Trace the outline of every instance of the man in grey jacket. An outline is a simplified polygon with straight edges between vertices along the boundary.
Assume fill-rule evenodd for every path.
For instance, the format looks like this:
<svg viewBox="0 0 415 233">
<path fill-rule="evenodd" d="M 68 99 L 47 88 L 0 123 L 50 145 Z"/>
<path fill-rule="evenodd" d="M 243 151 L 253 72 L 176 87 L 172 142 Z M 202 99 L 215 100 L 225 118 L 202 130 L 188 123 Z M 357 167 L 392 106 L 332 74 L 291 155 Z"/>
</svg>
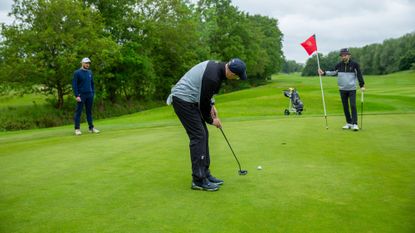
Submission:
<svg viewBox="0 0 415 233">
<path fill-rule="evenodd" d="M 357 79 L 362 93 L 365 89 L 364 84 L 364 80 L 361 72 L 359 64 L 352 60 L 351 59 L 351 55 L 349 49 L 343 47 L 340 51 L 341 62 L 336 65 L 334 71 L 324 71 L 320 69 L 318 71 L 320 75 L 338 76 L 338 83 L 345 116 L 347 124 L 342 129 L 352 129 L 356 131 L 360 130 L 357 124 L 358 120 L 357 118 L 356 99 L 356 81 Z M 351 108 L 351 114 L 349 113 Z M 350 110 L 349 107 L 349 102 L 350 104 Z"/>
<path fill-rule="evenodd" d="M 214 177 L 210 172 L 209 168 L 210 164 L 210 157 L 208 143 L 208 130 L 206 123 L 216 126 L 217 128 L 221 128 L 221 122 L 214 104 L 213 95 L 218 94 L 222 81 L 228 79 L 230 80 L 239 78 L 244 81 L 247 78 L 246 73 L 246 64 L 241 60 L 237 58 L 231 59 L 228 63 L 211 61 L 205 61 L 196 65 L 187 72 L 177 83 L 172 89 L 170 94 L 167 100 L 167 104 L 172 104 L 176 114 L 180 120 L 188 135 L 190 141 L 189 145 L 192 165 L 192 183 L 191 188 L 196 190 L 215 191 L 219 189 L 219 185 L 223 185 L 224 181 Z"/>
</svg>

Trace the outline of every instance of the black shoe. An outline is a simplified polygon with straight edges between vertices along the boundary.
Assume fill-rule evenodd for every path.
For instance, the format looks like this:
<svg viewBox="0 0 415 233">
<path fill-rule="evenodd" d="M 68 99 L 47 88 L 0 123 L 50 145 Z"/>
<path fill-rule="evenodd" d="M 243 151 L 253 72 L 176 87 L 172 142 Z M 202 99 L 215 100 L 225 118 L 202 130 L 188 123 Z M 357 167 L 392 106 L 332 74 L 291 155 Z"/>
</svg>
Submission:
<svg viewBox="0 0 415 233">
<path fill-rule="evenodd" d="M 210 180 L 206 179 L 205 180 L 198 182 L 193 181 L 192 184 L 191 189 L 196 190 L 213 191 L 217 191 L 219 188 L 220 187 L 216 184 L 210 182 L 208 181 Z"/>
<path fill-rule="evenodd" d="M 223 180 L 216 178 L 212 176 L 207 177 L 207 179 L 212 183 L 217 185 L 221 185 L 225 182 Z"/>
</svg>

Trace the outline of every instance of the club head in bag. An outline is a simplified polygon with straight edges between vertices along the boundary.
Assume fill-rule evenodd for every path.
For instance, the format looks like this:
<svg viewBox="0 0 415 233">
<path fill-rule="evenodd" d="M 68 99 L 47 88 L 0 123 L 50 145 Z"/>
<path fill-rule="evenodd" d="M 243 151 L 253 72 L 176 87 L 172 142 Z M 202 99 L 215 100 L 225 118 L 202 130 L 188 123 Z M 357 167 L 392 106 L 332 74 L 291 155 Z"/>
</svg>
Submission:
<svg viewBox="0 0 415 233">
<path fill-rule="evenodd" d="M 248 171 L 246 170 L 240 170 L 238 171 L 239 175 L 243 176 L 241 175 L 247 175 Z"/>
</svg>

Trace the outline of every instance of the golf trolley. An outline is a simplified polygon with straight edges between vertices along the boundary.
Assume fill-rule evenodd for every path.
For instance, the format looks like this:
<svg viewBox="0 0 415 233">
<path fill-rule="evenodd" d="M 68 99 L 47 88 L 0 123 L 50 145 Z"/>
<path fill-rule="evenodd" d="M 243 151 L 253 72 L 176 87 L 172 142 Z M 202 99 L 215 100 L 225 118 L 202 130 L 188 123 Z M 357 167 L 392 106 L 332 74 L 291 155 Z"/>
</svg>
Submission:
<svg viewBox="0 0 415 233">
<path fill-rule="evenodd" d="M 284 95 L 285 96 L 289 98 L 289 102 L 288 109 L 285 109 L 284 114 L 286 115 L 290 115 L 290 113 L 296 113 L 297 115 L 301 115 L 303 110 L 303 104 L 295 88 L 288 88 L 288 89 L 283 91 Z"/>
</svg>

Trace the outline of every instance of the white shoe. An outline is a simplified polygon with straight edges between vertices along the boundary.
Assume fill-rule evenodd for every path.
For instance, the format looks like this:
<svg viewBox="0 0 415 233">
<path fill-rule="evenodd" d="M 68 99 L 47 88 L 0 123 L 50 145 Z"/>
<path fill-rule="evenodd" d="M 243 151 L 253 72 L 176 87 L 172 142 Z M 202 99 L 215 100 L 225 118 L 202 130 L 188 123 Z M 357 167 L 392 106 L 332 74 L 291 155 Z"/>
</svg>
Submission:
<svg viewBox="0 0 415 233">
<path fill-rule="evenodd" d="M 358 125 L 357 124 L 353 124 L 352 129 L 354 131 L 358 131 L 359 129 Z"/>
<path fill-rule="evenodd" d="M 75 135 L 78 136 L 82 134 L 83 133 L 79 130 L 81 129 L 75 129 Z"/>
<path fill-rule="evenodd" d="M 341 128 L 343 129 L 351 129 L 353 125 L 348 123 L 346 125 Z"/>
<path fill-rule="evenodd" d="M 99 129 L 93 128 L 88 130 L 90 131 L 88 132 L 93 133 L 98 133 L 101 131 L 97 130 Z"/>
</svg>

